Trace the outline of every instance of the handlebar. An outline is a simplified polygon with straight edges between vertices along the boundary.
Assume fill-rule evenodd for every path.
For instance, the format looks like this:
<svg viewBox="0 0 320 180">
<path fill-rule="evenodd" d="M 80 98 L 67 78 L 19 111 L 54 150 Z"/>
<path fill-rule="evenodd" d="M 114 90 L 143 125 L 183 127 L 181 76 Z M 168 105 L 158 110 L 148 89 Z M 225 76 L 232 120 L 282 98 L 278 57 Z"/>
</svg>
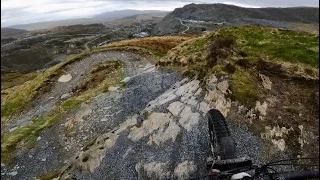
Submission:
<svg viewBox="0 0 320 180">
<path fill-rule="evenodd" d="M 278 173 L 274 173 L 264 176 L 254 176 L 253 180 L 295 180 L 312 179 L 319 179 L 319 171 L 304 171 L 302 172 L 292 172 Z"/>
</svg>

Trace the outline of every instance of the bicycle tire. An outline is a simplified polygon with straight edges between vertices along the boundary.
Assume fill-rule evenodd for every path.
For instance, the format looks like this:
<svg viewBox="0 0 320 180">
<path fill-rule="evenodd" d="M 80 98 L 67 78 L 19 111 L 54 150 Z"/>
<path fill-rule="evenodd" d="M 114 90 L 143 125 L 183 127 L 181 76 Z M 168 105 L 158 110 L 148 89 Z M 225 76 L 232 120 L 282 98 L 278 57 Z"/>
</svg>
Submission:
<svg viewBox="0 0 320 180">
<path fill-rule="evenodd" d="M 231 159 L 236 158 L 236 146 L 234 142 L 234 141 L 230 135 L 230 132 L 228 126 L 224 117 L 220 111 L 216 109 L 210 109 L 207 113 L 209 133 L 210 137 L 210 142 L 213 148 L 213 151 L 217 151 L 212 154 L 217 154 L 220 158 L 222 160 L 227 159 Z"/>
</svg>

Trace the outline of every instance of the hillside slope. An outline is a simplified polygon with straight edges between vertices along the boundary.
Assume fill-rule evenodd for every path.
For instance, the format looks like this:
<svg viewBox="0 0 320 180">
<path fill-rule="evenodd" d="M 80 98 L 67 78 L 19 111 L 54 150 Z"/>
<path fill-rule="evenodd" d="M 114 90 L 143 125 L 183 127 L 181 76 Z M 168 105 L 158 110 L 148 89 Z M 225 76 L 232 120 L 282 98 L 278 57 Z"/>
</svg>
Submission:
<svg viewBox="0 0 320 180">
<path fill-rule="evenodd" d="M 106 27 L 102 24 L 91 24 L 85 25 L 80 24 L 76 25 L 64 26 L 59 26 L 49 29 L 41 30 L 38 32 L 46 33 L 63 34 L 97 34 L 102 33 L 106 31 L 105 29 Z"/>
<path fill-rule="evenodd" d="M 3 38 L 15 36 L 23 34 L 29 32 L 26 30 L 21 29 L 9 28 L 1 28 L 1 38 Z"/>
<path fill-rule="evenodd" d="M 171 13 L 166 16 L 154 29 L 153 34 L 168 34 L 175 33 L 179 32 L 183 28 L 177 18 L 185 20 L 193 20 L 210 22 L 219 23 L 223 22 L 228 23 L 234 23 L 241 24 L 253 22 L 258 21 L 262 19 L 272 21 L 290 22 L 311 23 L 319 23 L 319 8 L 304 7 L 282 8 L 245 8 L 232 5 L 220 4 L 188 4 L 181 8 L 177 8 Z"/>
</svg>

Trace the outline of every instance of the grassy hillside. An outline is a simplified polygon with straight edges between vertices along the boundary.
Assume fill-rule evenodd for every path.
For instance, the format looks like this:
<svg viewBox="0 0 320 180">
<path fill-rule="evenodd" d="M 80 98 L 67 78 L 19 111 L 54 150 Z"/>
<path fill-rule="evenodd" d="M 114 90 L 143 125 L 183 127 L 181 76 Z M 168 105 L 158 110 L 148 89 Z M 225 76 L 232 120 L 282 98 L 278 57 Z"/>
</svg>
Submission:
<svg viewBox="0 0 320 180">
<path fill-rule="evenodd" d="M 152 54 L 160 58 L 166 55 L 167 52 L 171 49 L 175 47 L 185 41 L 191 38 L 192 37 L 182 36 L 165 36 L 163 37 L 153 37 L 138 39 L 126 40 L 118 42 L 111 43 L 104 47 L 105 48 L 126 48 L 130 49 L 138 48 L 143 49 L 147 52 Z"/>
<path fill-rule="evenodd" d="M 7 37 L 12 37 L 20 35 L 29 32 L 27 31 L 22 29 L 8 28 L 1 28 L 1 39 Z"/>
<path fill-rule="evenodd" d="M 298 71 L 290 72 L 295 74 L 300 73 L 305 76 L 312 77 L 316 77 L 318 73 L 312 71 L 319 67 L 318 54 L 319 50 L 318 45 L 319 40 L 317 35 L 312 35 L 305 33 L 299 33 L 292 31 L 284 31 L 274 28 L 255 26 L 241 26 L 243 27 L 222 28 L 213 33 L 202 35 L 204 36 L 191 39 L 170 50 L 167 55 L 159 61 L 159 65 L 163 65 L 167 66 L 169 63 L 171 67 L 177 67 L 187 73 L 200 73 L 196 70 L 202 70 L 209 73 L 221 66 L 228 64 L 233 65 L 240 64 L 244 62 L 251 65 L 255 64 L 260 60 L 268 61 L 281 64 L 284 66 L 295 66 L 304 67 L 303 72 Z M 203 74 L 197 74 L 203 76 Z"/>
<path fill-rule="evenodd" d="M 185 75 L 201 80 L 203 88 L 207 89 L 208 82 L 214 74 L 218 79 L 227 79 L 229 83 L 227 97 L 229 112 L 227 118 L 232 126 L 246 126 L 253 133 L 263 139 L 263 152 L 260 158 L 263 162 L 265 157 L 278 158 L 279 146 L 285 147 L 285 152 L 288 156 L 315 157 L 319 156 L 319 147 L 311 144 L 318 144 L 319 130 L 319 55 L 318 36 L 309 34 L 290 31 L 283 31 L 274 28 L 254 26 L 245 26 L 241 27 L 223 28 L 213 33 L 206 34 L 201 37 L 191 39 L 172 49 L 158 62 L 158 66 L 175 70 Z M 272 135 L 277 129 L 281 129 L 281 135 Z M 262 107 L 266 109 L 263 114 L 258 110 Z M 213 92 L 212 98 L 216 98 Z M 285 134 L 283 130 L 289 130 Z"/>
<path fill-rule="evenodd" d="M 94 34 L 101 33 L 105 33 L 106 31 L 106 29 L 104 25 L 102 24 L 90 24 L 86 25 L 78 24 L 79 25 L 62 26 L 58 26 L 50 29 L 40 30 L 40 32 L 46 33 L 63 34 L 84 34 L 90 34 L 90 33 Z"/>
</svg>

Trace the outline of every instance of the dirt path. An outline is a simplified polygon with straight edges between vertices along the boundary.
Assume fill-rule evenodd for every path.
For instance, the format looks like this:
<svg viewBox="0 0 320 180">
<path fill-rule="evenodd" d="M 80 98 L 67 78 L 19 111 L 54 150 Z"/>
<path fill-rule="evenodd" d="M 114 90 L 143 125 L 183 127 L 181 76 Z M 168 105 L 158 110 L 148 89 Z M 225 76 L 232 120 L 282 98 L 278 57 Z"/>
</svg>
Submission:
<svg viewBox="0 0 320 180">
<path fill-rule="evenodd" d="M 66 82 L 58 82 L 56 79 L 53 83 L 51 91 L 44 94 L 39 97 L 32 103 L 33 107 L 27 109 L 22 112 L 19 116 L 15 117 L 7 122 L 6 129 L 2 133 L 12 131 L 17 128 L 25 126 L 30 124 L 31 120 L 44 114 L 54 109 L 55 105 L 61 101 L 61 95 L 71 94 L 72 89 L 85 83 L 85 77 L 93 67 L 100 63 L 102 63 L 111 60 L 120 60 L 126 63 L 126 71 L 127 76 L 132 76 L 140 72 L 139 66 L 144 66 L 150 63 L 144 58 L 134 54 L 126 52 L 106 52 L 93 55 L 82 60 L 67 66 L 62 74 L 69 74 L 73 77 L 70 81 Z M 138 62 L 137 59 L 142 59 Z"/>
<path fill-rule="evenodd" d="M 181 25 L 185 26 L 186 27 L 188 28 L 180 33 L 184 34 L 188 31 L 190 27 L 184 24 L 183 23 L 181 19 L 179 18 L 175 18 L 178 19 L 180 21 Z"/>
<path fill-rule="evenodd" d="M 90 49 L 88 46 L 88 44 L 94 41 L 95 40 L 99 39 L 100 38 L 104 36 L 98 36 L 98 37 L 91 40 L 85 43 L 84 46 L 86 50 Z"/>
<path fill-rule="evenodd" d="M 85 43 L 84 46 L 86 50 L 90 49 L 88 46 L 88 44 L 96 40 L 105 36 L 106 36 L 110 35 L 108 34 L 104 35 L 100 35 L 97 37 Z"/>
</svg>

